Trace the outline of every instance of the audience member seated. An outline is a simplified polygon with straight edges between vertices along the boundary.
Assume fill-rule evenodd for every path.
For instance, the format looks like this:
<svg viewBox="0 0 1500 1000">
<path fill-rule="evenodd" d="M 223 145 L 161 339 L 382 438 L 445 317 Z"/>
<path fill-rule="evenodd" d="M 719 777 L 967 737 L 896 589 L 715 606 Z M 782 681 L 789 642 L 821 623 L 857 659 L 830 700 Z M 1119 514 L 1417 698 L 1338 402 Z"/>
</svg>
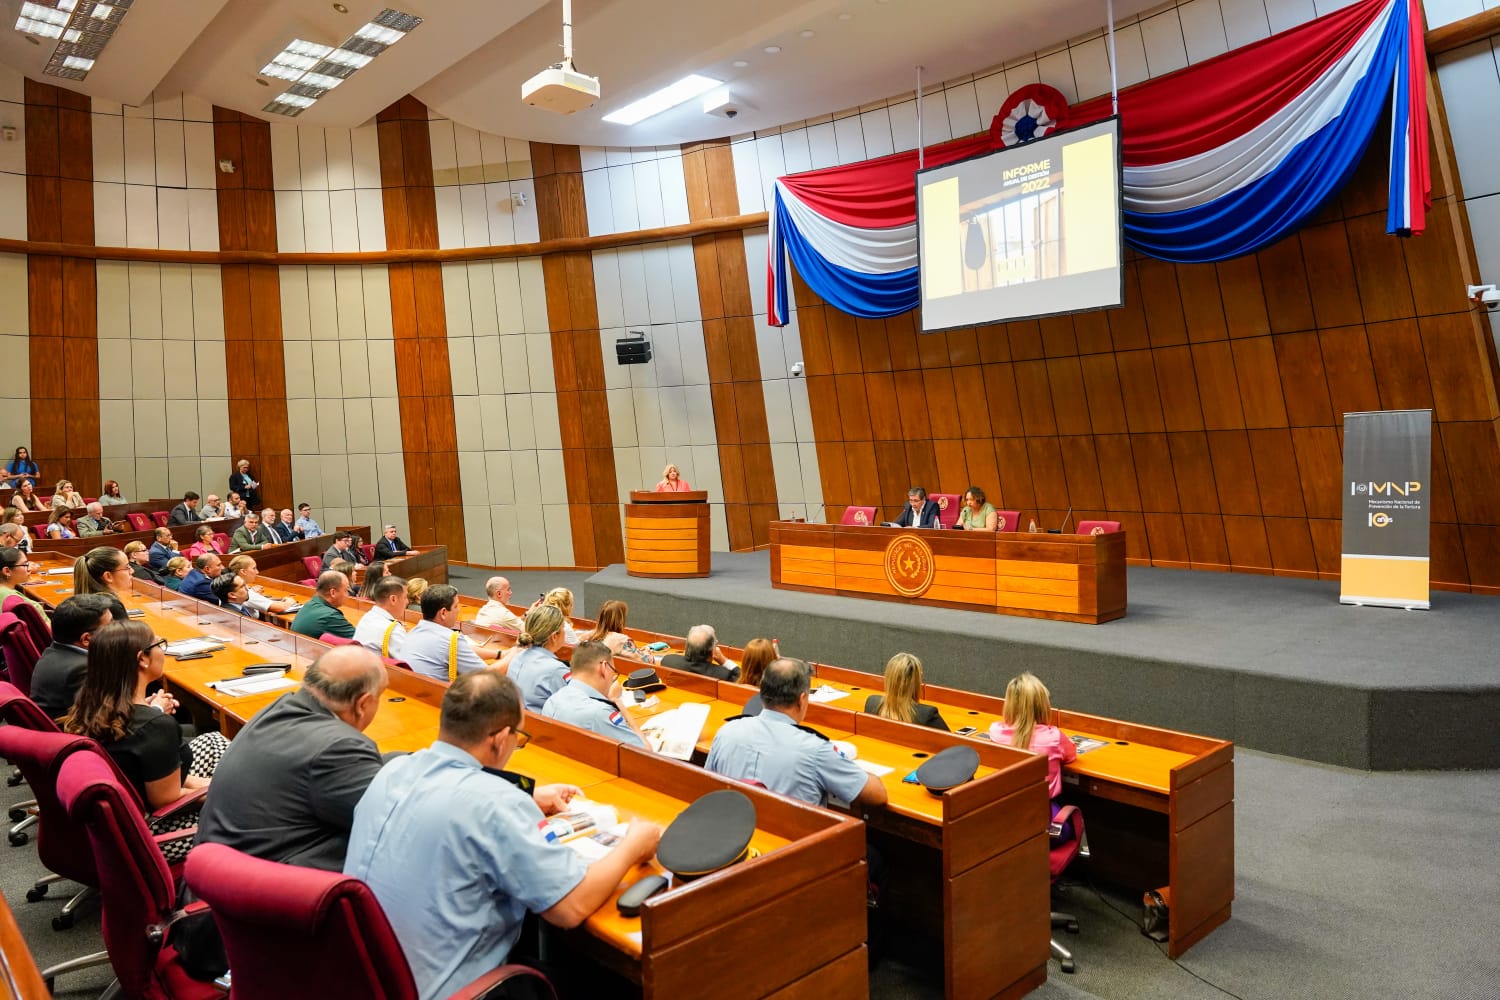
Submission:
<svg viewBox="0 0 1500 1000">
<path fill-rule="evenodd" d="M 236 529 L 232 537 L 233 546 L 240 551 L 254 551 L 276 543 L 275 537 L 263 528 L 260 516 L 252 511 L 246 514 L 242 525 Z"/>
<path fill-rule="evenodd" d="M 601 641 L 587 640 L 574 649 L 570 663 L 569 679 L 557 692 L 548 697 L 541 711 L 545 715 L 643 749 L 649 749 L 645 740 L 627 714 L 621 700 L 625 690 L 613 664 L 611 649 Z"/>
<path fill-rule="evenodd" d="M 349 580 L 340 572 L 326 571 L 317 578 L 315 595 L 298 611 L 290 627 L 292 631 L 314 638 L 319 638 L 325 633 L 352 640 L 356 630 L 339 609 L 349 597 Z"/>
<path fill-rule="evenodd" d="M 105 506 L 129 504 L 129 499 L 122 493 L 120 485 L 117 481 L 112 479 L 104 481 L 103 490 L 99 498 L 100 503 Z"/>
<path fill-rule="evenodd" d="M 244 579 L 230 571 L 225 571 L 214 578 L 211 585 L 212 591 L 222 606 L 227 607 L 243 616 L 251 618 L 260 618 L 260 614 L 247 604 L 249 591 Z"/>
<path fill-rule="evenodd" d="M 225 518 L 242 518 L 248 510 L 237 492 L 229 491 L 221 507 L 221 516 Z"/>
<path fill-rule="evenodd" d="M 159 571 L 165 568 L 168 561 L 178 554 L 174 537 L 169 527 L 157 527 L 154 532 L 154 540 L 149 551 L 149 561 L 152 568 Z"/>
<path fill-rule="evenodd" d="M 500 674 L 481 672 L 456 679 L 444 696 L 438 739 L 431 747 L 392 761 L 375 777 L 356 809 L 344 872 L 365 881 L 381 904 L 404 951 L 421 997 L 445 997 L 509 959 L 528 910 L 559 927 L 576 927 L 607 901 L 636 863 L 652 857 L 661 832 L 653 823 L 632 822 L 617 846 L 590 864 L 567 846 L 546 840 L 537 831 L 545 816 L 562 810 L 579 789 L 569 786 L 538 786 L 530 796 L 491 772 L 505 767 L 515 749 L 525 744 L 524 714 L 514 683 Z"/>
<path fill-rule="evenodd" d="M 293 515 L 291 509 L 283 509 L 280 513 L 278 520 L 267 525 L 280 543 L 288 543 L 298 540 L 300 536 L 295 529 Z"/>
<path fill-rule="evenodd" d="M 192 563 L 183 556 L 173 556 L 164 566 L 162 572 L 162 584 L 169 589 L 176 591 L 180 591 L 183 582 L 192 570 Z"/>
<path fill-rule="evenodd" d="M 507 674 L 514 681 L 527 708 L 539 712 L 549 697 L 563 686 L 569 668 L 555 653 L 565 645 L 562 612 L 553 605 L 541 604 L 528 610 L 516 644 L 517 651 L 507 664 Z"/>
<path fill-rule="evenodd" d="M 425 578 L 419 577 L 414 577 L 407 580 L 407 592 L 409 605 L 420 605 L 422 597 L 429 584 Z"/>
<path fill-rule="evenodd" d="M 460 617 L 458 591 L 447 583 L 428 586 L 421 598 L 422 621 L 413 627 L 405 638 L 402 657 L 415 672 L 434 679 L 451 681 L 459 675 L 486 669 L 484 658 L 494 659 L 496 653 L 488 650 L 478 650 L 459 630 Z"/>
<path fill-rule="evenodd" d="M 0 527 L 0 547 L 13 547 L 24 553 L 30 553 L 30 532 L 23 524 L 2 523 Z"/>
<path fill-rule="evenodd" d="M 488 579 L 485 589 L 488 600 L 475 615 L 475 623 L 481 627 L 507 629 L 519 631 L 522 627 L 522 618 L 514 613 L 507 605 L 512 595 L 511 585 L 507 577 L 495 576 Z"/>
<path fill-rule="evenodd" d="M 161 585 L 163 582 L 163 575 L 150 566 L 150 553 L 145 543 L 137 539 L 127 543 L 123 550 L 132 567 L 134 578 Z"/>
<path fill-rule="evenodd" d="M 217 495 L 210 493 L 204 500 L 198 511 L 200 517 L 205 520 L 223 518 L 222 504 Z"/>
<path fill-rule="evenodd" d="M 908 492 L 908 501 L 896 523 L 901 527 L 940 528 L 940 508 L 936 501 L 927 499 L 927 491 L 922 486 L 913 486 Z"/>
<path fill-rule="evenodd" d="M 758 715 L 726 721 L 715 736 L 705 766 L 712 771 L 737 780 L 756 780 L 773 791 L 815 805 L 826 805 L 830 799 L 872 806 L 885 805 L 888 796 L 881 779 L 864 771 L 856 762 L 841 757 L 826 737 L 801 725 L 809 706 L 812 670 L 806 662 L 783 656 L 766 667 L 759 687 L 763 709 Z"/>
<path fill-rule="evenodd" d="M 147 688 L 162 677 L 165 657 L 162 647 L 167 640 L 157 638 L 144 622 L 114 622 L 99 629 L 89 647 L 87 671 L 71 712 L 62 720 L 65 731 L 94 738 L 109 753 L 149 810 L 163 807 L 179 799 L 185 790 L 207 785 L 227 744 L 223 734 L 209 731 L 186 743 L 173 714 L 178 706 L 175 698 L 164 689 L 148 697 Z M 148 823 L 156 834 L 195 825 L 197 816 L 189 814 L 167 824 Z M 191 837 L 164 846 L 169 862 L 185 857 Z"/>
<path fill-rule="evenodd" d="M 914 654 L 899 651 L 887 661 L 884 673 L 884 695 L 871 695 L 867 697 L 863 711 L 881 717 L 947 731 L 949 727 L 934 706 L 922 704 L 920 700 L 923 690 L 923 674 L 921 662 Z"/>
<path fill-rule="evenodd" d="M 380 559 L 370 563 L 366 568 L 362 578 L 363 582 L 363 590 L 367 591 L 374 583 L 387 574 L 386 563 Z"/>
<path fill-rule="evenodd" d="M 612 600 L 606 602 L 600 607 L 595 629 L 586 637 L 586 641 L 602 642 L 618 655 L 623 655 L 649 663 L 655 663 L 656 659 L 644 650 L 639 649 L 631 638 L 624 633 L 628 614 L 628 606 L 624 601 Z"/>
<path fill-rule="evenodd" d="M 31 460 L 28 449 L 22 446 L 16 448 L 12 459 L 6 466 L 4 472 L 0 476 L 0 482 L 5 482 L 17 489 L 26 484 L 34 485 L 39 475 L 39 469 L 35 462 Z"/>
<path fill-rule="evenodd" d="M 1007 683 L 1002 721 L 994 722 L 990 728 L 990 739 L 997 744 L 1014 746 L 1043 755 L 1047 758 L 1049 794 L 1053 800 L 1052 813 L 1056 814 L 1059 808 L 1057 800 L 1061 792 L 1061 766 L 1077 759 L 1077 750 L 1071 739 L 1052 723 L 1052 711 L 1048 689 L 1039 679 L 1029 672 L 1024 672 Z"/>
<path fill-rule="evenodd" d="M 270 506 L 261 511 L 259 516 L 261 529 L 265 532 L 265 537 L 269 540 L 269 544 L 279 544 L 282 540 L 275 528 L 277 521 L 277 511 Z"/>
<path fill-rule="evenodd" d="M 252 718 L 237 735 L 221 761 L 198 818 L 197 842 L 222 844 L 261 859 L 336 872 L 343 868 L 355 807 L 384 762 L 374 742 L 364 732 L 378 713 L 389 678 L 381 661 L 363 648 L 344 646 L 327 650 L 305 671 L 300 688 L 279 698 Z M 197 976 L 219 976 L 228 968 L 211 914 L 183 920 L 175 926 L 172 941 Z M 181 894 L 179 905 L 191 901 Z"/>
<path fill-rule="evenodd" d="M 50 509 L 41 500 L 40 496 L 36 494 L 34 484 L 29 480 L 22 480 L 20 485 L 16 489 L 11 498 L 12 505 L 20 510 L 28 512 L 44 512 Z"/>
<path fill-rule="evenodd" d="M 366 596 L 373 606 L 366 611 L 355 629 L 354 637 L 355 641 L 386 658 L 405 660 L 403 651 L 408 633 L 402 617 L 408 606 L 405 579 L 392 575 L 384 575 L 373 584 L 367 585 Z"/>
<path fill-rule="evenodd" d="M 41 655 L 36 664 L 31 683 L 30 697 L 50 717 L 56 719 L 66 715 L 71 709 L 86 672 L 88 648 L 95 633 L 115 620 L 115 610 L 119 612 L 119 620 L 125 620 L 126 611 L 116 598 L 104 594 L 73 595 L 62 601 L 53 612 L 51 623 L 53 642 Z"/>
<path fill-rule="evenodd" d="M 54 507 L 45 527 L 45 532 L 48 538 L 56 540 L 66 540 L 78 538 L 72 507 Z"/>
<path fill-rule="evenodd" d="M 325 569 L 330 568 L 332 563 L 341 559 L 357 564 L 365 562 L 356 543 L 356 537 L 352 532 L 340 531 L 335 536 L 335 542 L 323 553 L 323 564 Z"/>
<path fill-rule="evenodd" d="M 51 508 L 55 510 L 60 508 L 75 509 L 85 507 L 83 496 L 75 490 L 71 481 L 64 479 L 57 482 L 50 504 Z"/>
<path fill-rule="evenodd" d="M 294 526 L 303 539 L 319 537 L 324 533 L 316 521 L 312 516 L 310 504 L 304 502 L 299 504 L 298 511 L 299 515 Z"/>
<path fill-rule="evenodd" d="M 385 525 L 382 537 L 374 544 L 374 558 L 381 560 L 387 560 L 395 558 L 410 550 L 411 547 L 404 540 L 400 539 L 395 525 Z"/>
<path fill-rule="evenodd" d="M 222 558 L 216 553 L 209 552 L 193 558 L 191 571 L 187 573 L 178 589 L 184 595 L 213 604 L 219 603 L 212 590 L 212 580 L 223 572 Z"/>
<path fill-rule="evenodd" d="M 279 613 L 291 610 L 296 604 L 295 600 L 288 598 L 271 598 L 264 595 L 260 586 L 256 584 L 259 574 L 257 565 L 254 559 L 247 555 L 238 555 L 231 559 L 227 567 L 228 571 L 240 575 L 248 586 L 247 604 L 263 617 L 271 613 Z"/>
<path fill-rule="evenodd" d="M 566 644 L 573 645 L 578 643 L 579 637 L 571 622 L 574 605 L 574 596 L 568 588 L 558 587 L 548 591 L 541 599 L 541 603 L 556 607 L 562 614 L 564 618 L 563 630 Z"/>
<path fill-rule="evenodd" d="M 673 464 L 669 464 L 664 469 L 662 478 L 654 488 L 655 492 L 683 492 L 692 491 L 689 483 L 681 478 L 678 468 Z"/>
<path fill-rule="evenodd" d="M 662 657 L 661 664 L 670 668 L 689 671 L 719 680 L 734 681 L 738 679 L 739 671 L 735 664 L 728 660 L 718 646 L 714 628 L 709 625 L 696 625 L 688 631 L 683 654 L 669 653 Z"/>
<path fill-rule="evenodd" d="M 757 638 L 752 640 L 745 646 L 740 666 L 740 675 L 738 683 L 758 687 L 766 666 L 778 656 L 776 646 L 771 639 Z"/>
<path fill-rule="evenodd" d="M 340 573 L 351 581 L 349 591 L 350 596 L 354 597 L 360 594 L 360 586 L 354 583 L 356 565 L 347 559 L 338 559 L 327 565 L 327 570 Z"/>
<path fill-rule="evenodd" d="M 195 531 L 196 540 L 184 553 L 187 558 L 194 559 L 201 555 L 212 552 L 222 555 L 227 554 L 222 545 L 214 539 L 215 531 L 213 526 L 202 524 Z"/>
<path fill-rule="evenodd" d="M 32 565 L 27 555 L 16 547 L 0 548 L 0 605 L 7 598 L 13 595 L 18 595 L 29 601 L 39 609 L 44 609 L 42 604 L 18 589 L 30 581 Z"/>
<path fill-rule="evenodd" d="M 169 515 L 168 523 L 172 526 L 195 523 L 203 519 L 197 509 L 200 502 L 200 496 L 195 492 L 189 491 L 184 494 L 182 502 L 173 507 Z"/>
<path fill-rule="evenodd" d="M 73 576 L 75 594 L 88 594 L 107 593 L 122 597 L 132 594 L 133 565 L 122 550 L 102 545 L 92 549 L 75 560 Z"/>
<path fill-rule="evenodd" d="M 963 504 L 955 527 L 964 530 L 976 530 L 995 531 L 998 527 L 999 514 L 995 507 L 987 502 L 985 492 L 977 486 L 971 486 L 963 496 Z"/>
<path fill-rule="evenodd" d="M 240 495 L 246 505 L 247 510 L 253 510 L 261 506 L 259 491 L 260 483 L 253 478 L 250 473 L 250 461 L 242 458 L 236 464 L 236 470 L 229 478 L 229 490 Z"/>
<path fill-rule="evenodd" d="M 95 501 L 86 505 L 86 515 L 77 521 L 77 527 L 81 537 L 92 537 L 117 533 L 118 530 L 114 522 L 105 517 L 103 505 L 101 501 Z"/>
</svg>

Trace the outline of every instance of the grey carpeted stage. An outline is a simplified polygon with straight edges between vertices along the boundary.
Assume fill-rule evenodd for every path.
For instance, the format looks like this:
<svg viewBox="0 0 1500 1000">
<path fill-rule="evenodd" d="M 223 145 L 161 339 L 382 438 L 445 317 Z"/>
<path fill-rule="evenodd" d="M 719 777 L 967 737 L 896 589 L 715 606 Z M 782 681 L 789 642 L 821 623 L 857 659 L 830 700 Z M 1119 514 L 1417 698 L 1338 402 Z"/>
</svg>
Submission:
<svg viewBox="0 0 1500 1000">
<path fill-rule="evenodd" d="M 723 642 L 739 645 L 756 636 L 775 637 L 790 655 L 877 672 L 894 651 L 909 650 L 922 658 L 930 682 L 999 695 L 1012 675 L 1027 668 L 1044 678 L 1059 706 L 1223 738 L 1243 746 L 1333 764 L 1372 770 L 1496 768 L 1500 759 L 1500 599 L 1434 591 L 1431 612 L 1341 606 L 1336 583 L 1259 576 L 1132 567 L 1128 570 L 1129 610 L 1124 620 L 1093 626 L 772 589 L 769 582 L 769 554 L 714 552 L 712 576 L 702 580 L 632 579 L 616 564 L 587 579 L 582 598 L 590 617 L 606 599 L 626 600 L 641 626 L 680 634 L 701 621 L 714 624 Z"/>
</svg>

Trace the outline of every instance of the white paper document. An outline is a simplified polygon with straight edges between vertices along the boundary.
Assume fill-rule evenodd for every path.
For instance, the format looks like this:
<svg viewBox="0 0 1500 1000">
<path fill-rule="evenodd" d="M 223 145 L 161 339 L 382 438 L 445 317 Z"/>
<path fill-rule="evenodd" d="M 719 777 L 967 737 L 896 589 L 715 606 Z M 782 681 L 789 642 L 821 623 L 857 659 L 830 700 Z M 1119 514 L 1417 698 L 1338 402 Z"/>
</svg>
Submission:
<svg viewBox="0 0 1500 1000">
<path fill-rule="evenodd" d="M 884 766 L 865 759 L 854 761 L 857 765 L 868 773 L 878 777 L 883 777 L 895 771 L 894 767 Z"/>
<path fill-rule="evenodd" d="M 849 696 L 849 692 L 843 691 L 827 686 L 814 688 L 810 694 L 810 701 L 818 703 L 830 703 Z"/>
<path fill-rule="evenodd" d="M 165 654 L 173 656 L 180 656 L 198 652 L 209 652 L 225 648 L 226 642 L 216 637 L 200 637 L 180 640 L 168 643 L 163 647 Z"/>
<path fill-rule="evenodd" d="M 641 724 L 641 728 L 657 751 L 665 756 L 685 761 L 690 760 L 707 719 L 710 706 L 706 703 L 685 703 L 676 708 L 656 715 Z"/>
<path fill-rule="evenodd" d="M 227 680 L 214 682 L 208 685 L 222 694 L 236 697 L 267 693 L 276 690 L 295 687 L 297 682 L 281 674 L 260 674 Z"/>
</svg>

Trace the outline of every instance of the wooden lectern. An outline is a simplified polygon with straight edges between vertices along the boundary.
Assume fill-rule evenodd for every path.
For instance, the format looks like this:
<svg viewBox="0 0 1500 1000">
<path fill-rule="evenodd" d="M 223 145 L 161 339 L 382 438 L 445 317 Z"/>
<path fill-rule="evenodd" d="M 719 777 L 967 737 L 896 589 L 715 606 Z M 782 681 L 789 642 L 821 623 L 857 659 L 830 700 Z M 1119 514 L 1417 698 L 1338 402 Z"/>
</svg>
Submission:
<svg viewBox="0 0 1500 1000">
<path fill-rule="evenodd" d="M 624 514 L 626 567 L 628 576 L 662 578 L 706 577 L 710 574 L 709 508 L 706 491 L 661 492 L 632 491 Z"/>
</svg>

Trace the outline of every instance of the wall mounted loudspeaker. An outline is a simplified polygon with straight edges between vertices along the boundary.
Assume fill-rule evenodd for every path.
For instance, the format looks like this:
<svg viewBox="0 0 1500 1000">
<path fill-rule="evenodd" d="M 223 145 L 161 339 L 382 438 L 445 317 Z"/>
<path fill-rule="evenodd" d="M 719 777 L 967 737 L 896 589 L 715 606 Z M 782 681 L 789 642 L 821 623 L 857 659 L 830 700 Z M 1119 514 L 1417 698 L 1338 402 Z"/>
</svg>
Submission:
<svg viewBox="0 0 1500 1000">
<path fill-rule="evenodd" d="M 646 364 L 652 361 L 652 345 L 643 332 L 639 331 L 630 331 L 626 336 L 618 339 L 615 344 L 618 364 L 623 365 Z"/>
</svg>

